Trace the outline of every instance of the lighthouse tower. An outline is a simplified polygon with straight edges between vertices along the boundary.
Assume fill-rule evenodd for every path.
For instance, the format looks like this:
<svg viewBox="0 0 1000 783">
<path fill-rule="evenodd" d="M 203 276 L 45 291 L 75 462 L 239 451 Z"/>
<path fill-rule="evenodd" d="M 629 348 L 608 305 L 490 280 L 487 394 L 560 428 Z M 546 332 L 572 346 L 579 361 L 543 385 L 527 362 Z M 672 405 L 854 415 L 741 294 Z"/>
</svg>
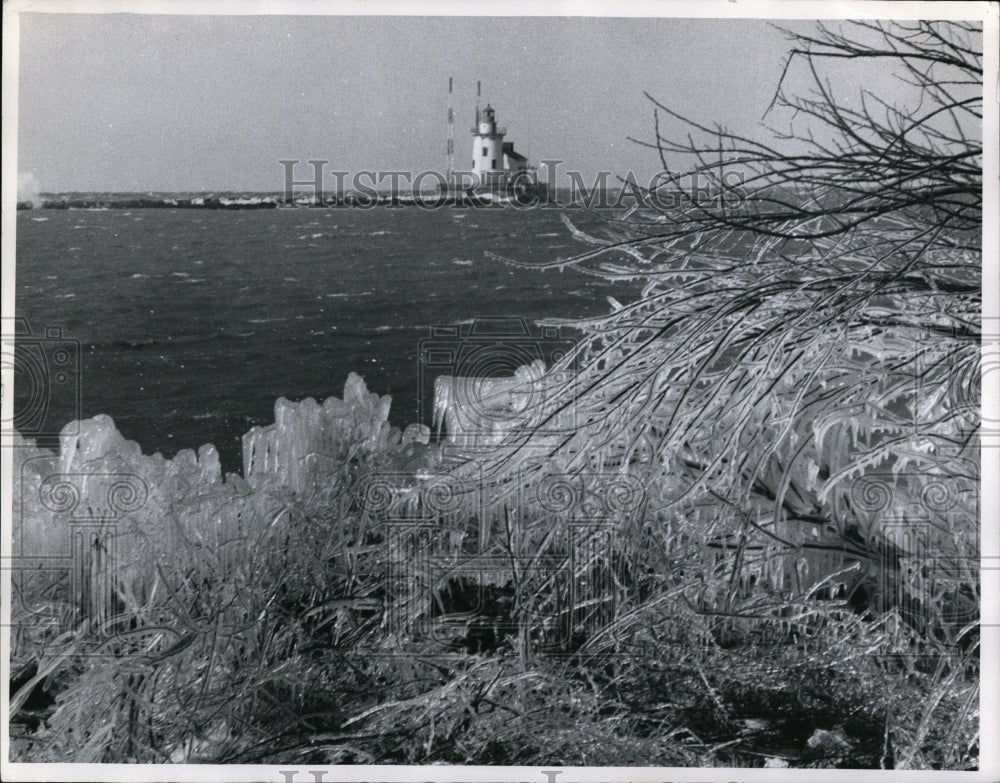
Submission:
<svg viewBox="0 0 1000 783">
<path fill-rule="evenodd" d="M 494 109 L 488 104 L 481 112 L 477 108 L 476 126 L 471 129 L 474 136 L 472 167 L 476 185 L 483 185 L 499 179 L 505 174 L 504 159 L 504 138 L 507 128 L 497 128 Z"/>
</svg>

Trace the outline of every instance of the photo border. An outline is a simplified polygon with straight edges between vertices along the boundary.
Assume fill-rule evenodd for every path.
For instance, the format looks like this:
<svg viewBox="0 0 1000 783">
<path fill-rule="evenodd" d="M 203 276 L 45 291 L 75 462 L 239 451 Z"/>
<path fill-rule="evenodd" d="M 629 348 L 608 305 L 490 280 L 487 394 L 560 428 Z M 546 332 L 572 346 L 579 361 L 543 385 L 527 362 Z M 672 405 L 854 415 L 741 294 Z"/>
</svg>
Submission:
<svg viewBox="0 0 1000 783">
<path fill-rule="evenodd" d="M 261 3 L 250 0 L 223 0 L 208 6 L 194 2 L 106 0 L 23 0 L 3 6 L 3 270 L 2 307 L 4 316 L 15 316 L 14 286 L 15 280 L 18 73 L 19 53 L 19 13 L 124 13 L 200 15 L 209 10 L 212 15 L 329 15 L 586 16 L 786 19 L 895 18 L 973 19 L 983 22 L 985 115 L 983 128 L 984 176 L 983 267 L 984 319 L 1000 318 L 1000 282 L 997 172 L 1000 168 L 997 87 L 998 57 L 998 4 L 982 2 L 830 2 L 821 0 L 700 3 L 636 0 L 612 7 L 593 0 L 568 3 L 545 0 L 514 0 L 501 6 L 440 1 L 413 3 L 396 0 L 321 3 L 299 0 Z M 274 780 L 278 781 L 417 780 L 439 781 L 502 780 L 548 783 L 582 783 L 586 781 L 646 781 L 881 780 L 990 781 L 1000 776 L 1000 744 L 982 741 L 979 772 L 937 772 L 841 770 L 823 771 L 752 769 L 529 767 L 478 767 L 338 766 L 320 770 L 303 764 L 290 777 L 291 766 L 103 765 L 1 763 L 4 780 Z M 1000 571 L 994 566 L 982 570 L 982 672 L 980 737 L 999 736 L 1000 678 L 996 674 L 1000 660 Z M 1000 555 L 1000 437 L 984 438 L 982 453 L 982 563 L 996 564 Z M 3 673 L 0 739 L 9 748 L 10 569 L 0 571 Z M 0 500 L 3 520 L 2 563 L 11 560 L 12 464 L 10 449 L 0 447 Z M 995 372 L 983 376 L 984 420 L 1000 420 L 1000 379 Z M 2 420 L 12 421 L 12 371 L 3 371 Z"/>
</svg>

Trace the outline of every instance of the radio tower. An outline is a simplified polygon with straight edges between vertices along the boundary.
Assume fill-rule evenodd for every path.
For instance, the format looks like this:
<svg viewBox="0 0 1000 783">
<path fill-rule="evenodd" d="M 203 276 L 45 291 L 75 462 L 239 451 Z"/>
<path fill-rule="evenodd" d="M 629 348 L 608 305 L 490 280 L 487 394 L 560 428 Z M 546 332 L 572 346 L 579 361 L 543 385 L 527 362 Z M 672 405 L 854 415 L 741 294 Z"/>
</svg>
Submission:
<svg viewBox="0 0 1000 783">
<path fill-rule="evenodd" d="M 449 96 L 448 119 L 447 154 L 447 175 L 446 180 L 450 188 L 453 176 L 454 140 L 454 122 L 453 101 L 452 97 L 453 93 L 453 78 L 449 76 Z"/>
</svg>

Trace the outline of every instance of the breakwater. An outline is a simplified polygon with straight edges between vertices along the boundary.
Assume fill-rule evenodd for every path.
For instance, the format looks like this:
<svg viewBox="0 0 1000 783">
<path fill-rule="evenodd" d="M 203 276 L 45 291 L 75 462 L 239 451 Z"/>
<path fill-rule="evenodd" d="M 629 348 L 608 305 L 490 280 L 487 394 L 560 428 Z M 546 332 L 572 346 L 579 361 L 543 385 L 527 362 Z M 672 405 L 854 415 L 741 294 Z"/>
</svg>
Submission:
<svg viewBox="0 0 1000 783">
<path fill-rule="evenodd" d="M 546 194 L 529 193 L 525 194 L 490 191 L 447 192 L 419 194 L 411 193 L 396 194 L 372 191 L 367 193 L 325 194 L 319 198 L 287 197 L 283 195 L 201 196 L 168 195 L 144 196 L 125 194 L 107 194 L 99 196 L 60 196 L 45 199 L 17 201 L 18 211 L 34 210 L 187 209 L 228 210 L 250 210 L 284 208 L 338 208 L 415 207 L 430 209 L 445 207 L 466 207 L 475 208 L 513 206 L 527 208 L 550 203 Z"/>
<path fill-rule="evenodd" d="M 258 197 L 232 198 L 207 196 L 203 197 L 132 197 L 123 195 L 108 197 L 82 197 L 78 198 L 66 197 L 43 200 L 36 206 L 33 201 L 18 201 L 17 210 L 45 209 L 50 210 L 83 209 L 96 210 L 119 209 L 218 209 L 235 210 L 258 209 L 273 209 L 280 205 L 276 199 L 268 197 Z"/>
</svg>

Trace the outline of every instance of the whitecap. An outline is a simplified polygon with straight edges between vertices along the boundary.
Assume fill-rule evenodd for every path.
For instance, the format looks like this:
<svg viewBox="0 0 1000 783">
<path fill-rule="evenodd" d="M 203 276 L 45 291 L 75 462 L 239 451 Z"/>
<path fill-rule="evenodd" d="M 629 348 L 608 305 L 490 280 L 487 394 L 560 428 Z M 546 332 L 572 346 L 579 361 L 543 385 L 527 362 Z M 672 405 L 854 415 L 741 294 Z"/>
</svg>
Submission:
<svg viewBox="0 0 1000 783">
<path fill-rule="evenodd" d="M 325 294 L 325 298 L 345 298 L 367 296 L 373 295 L 373 291 L 364 291 L 362 292 L 351 292 L 329 293 Z"/>
</svg>

